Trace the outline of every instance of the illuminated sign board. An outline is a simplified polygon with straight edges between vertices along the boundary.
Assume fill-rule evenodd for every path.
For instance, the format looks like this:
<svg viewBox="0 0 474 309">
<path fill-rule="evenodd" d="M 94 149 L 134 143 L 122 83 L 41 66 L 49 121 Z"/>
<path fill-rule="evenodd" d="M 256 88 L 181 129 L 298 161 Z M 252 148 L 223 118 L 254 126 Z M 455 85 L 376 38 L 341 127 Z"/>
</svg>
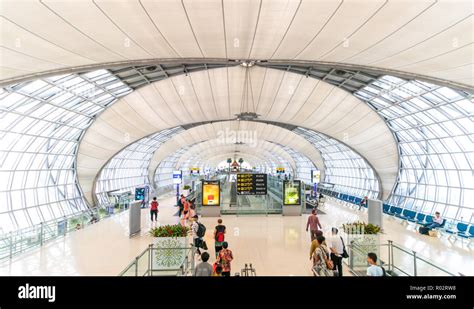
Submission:
<svg viewBox="0 0 474 309">
<path fill-rule="evenodd" d="M 267 195 L 267 176 L 268 175 L 264 174 L 239 173 L 241 174 L 237 174 L 237 195 Z"/>
<path fill-rule="evenodd" d="M 321 174 L 319 170 L 312 170 L 311 173 L 311 177 L 313 185 L 314 183 L 318 183 L 320 182 Z"/>
<path fill-rule="evenodd" d="M 301 205 L 301 181 L 299 180 L 286 180 L 284 181 L 283 182 L 283 204 L 286 205 Z"/>
<path fill-rule="evenodd" d="M 276 169 L 276 173 L 285 173 L 285 168 L 281 167 L 277 167 Z"/>
<path fill-rule="evenodd" d="M 220 181 L 218 180 L 202 180 L 202 206 L 220 206 Z"/>
<path fill-rule="evenodd" d="M 173 171 L 173 183 L 176 184 L 181 184 L 182 182 L 182 171 Z"/>
</svg>

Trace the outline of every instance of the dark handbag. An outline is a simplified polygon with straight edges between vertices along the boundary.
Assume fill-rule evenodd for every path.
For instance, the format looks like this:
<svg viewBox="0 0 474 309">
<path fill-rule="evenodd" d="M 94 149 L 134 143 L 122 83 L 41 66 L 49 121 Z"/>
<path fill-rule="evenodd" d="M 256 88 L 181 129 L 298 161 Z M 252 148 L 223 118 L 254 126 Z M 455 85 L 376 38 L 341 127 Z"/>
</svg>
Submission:
<svg viewBox="0 0 474 309">
<path fill-rule="evenodd" d="M 342 237 L 340 237 L 343 245 L 343 249 L 342 258 L 348 258 L 349 256 L 346 250 L 346 248 Z"/>
<path fill-rule="evenodd" d="M 206 241 L 203 240 L 202 243 L 202 249 L 204 250 L 208 250 L 207 243 L 206 245 Z"/>
</svg>

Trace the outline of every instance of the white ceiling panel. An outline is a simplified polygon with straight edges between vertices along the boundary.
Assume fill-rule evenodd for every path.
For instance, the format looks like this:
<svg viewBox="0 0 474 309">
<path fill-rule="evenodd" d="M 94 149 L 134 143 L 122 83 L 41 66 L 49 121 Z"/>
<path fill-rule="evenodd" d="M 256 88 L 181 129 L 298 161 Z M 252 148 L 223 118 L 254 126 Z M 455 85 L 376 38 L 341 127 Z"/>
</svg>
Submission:
<svg viewBox="0 0 474 309">
<path fill-rule="evenodd" d="M 93 65 L 107 66 L 113 63 L 149 59 L 174 60 L 184 62 L 188 58 L 283 60 L 320 61 L 372 67 L 376 69 L 397 70 L 472 86 L 472 45 L 473 12 L 472 1 L 468 0 L 372 1 L 347 0 L 343 1 L 285 0 L 268 1 L 264 0 L 172 0 L 152 1 L 100 0 L 68 1 L 4 0 L 0 8 L 2 19 L 2 45 L 0 71 L 0 81 L 5 83 L 39 74 Z M 226 116 L 233 112 L 227 110 Z"/>
<path fill-rule="evenodd" d="M 263 85 L 258 91 L 257 112 L 262 120 L 281 122 L 304 127 L 323 133 L 347 144 L 369 161 L 377 172 L 390 171 L 385 175 L 381 175 L 384 188 L 391 188 L 392 184 L 384 183 L 386 179 L 392 179 L 397 172 L 398 162 L 397 147 L 391 132 L 382 119 L 366 104 L 345 91 L 322 81 L 311 78 L 302 78 L 300 74 L 256 67 L 248 69 L 240 66 L 209 70 L 208 74 L 204 71 L 173 77 L 138 89 L 120 100 L 101 114 L 97 121 L 89 128 L 84 137 L 84 141 L 79 150 L 79 156 L 89 153 L 88 148 L 93 145 L 99 146 L 108 138 L 115 142 L 112 148 L 104 150 L 102 156 L 105 160 L 133 141 L 163 129 L 184 124 L 214 120 L 235 119 L 235 114 L 246 112 L 255 112 L 252 105 L 241 104 L 244 91 L 245 71 L 249 70 L 250 78 L 255 85 Z M 215 125 L 214 129 L 204 126 L 195 131 L 186 130 L 195 134 L 172 138 L 180 144 L 179 148 L 215 136 L 216 129 L 225 132 L 226 128 L 235 131 L 251 128 L 264 136 L 278 136 L 278 141 L 303 153 L 310 149 L 302 142 L 299 146 L 294 144 L 297 140 L 286 132 L 264 125 L 255 129 L 254 125 L 236 122 L 223 122 Z M 87 175 L 79 173 L 79 179 L 95 177 L 94 172 L 89 169 Z M 221 118 L 216 118 L 204 112 L 216 110 Z M 190 81 L 200 79 L 200 88 Z M 96 140 L 96 133 L 104 137 Z M 315 156 L 306 155 L 313 161 Z M 209 95 L 213 89 L 213 100 Z M 96 174 L 102 166 L 98 165 Z M 153 115 L 160 115 L 155 120 Z"/>
</svg>

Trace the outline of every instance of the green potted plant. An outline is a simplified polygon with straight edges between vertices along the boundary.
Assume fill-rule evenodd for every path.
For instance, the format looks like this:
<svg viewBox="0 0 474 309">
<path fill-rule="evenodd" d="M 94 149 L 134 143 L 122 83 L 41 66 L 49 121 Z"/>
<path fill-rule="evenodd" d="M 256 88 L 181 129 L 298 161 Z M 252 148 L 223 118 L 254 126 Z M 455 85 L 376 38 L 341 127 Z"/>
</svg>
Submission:
<svg viewBox="0 0 474 309">
<path fill-rule="evenodd" d="M 359 234 L 370 235 L 374 235 L 378 234 L 381 230 L 379 226 L 371 224 L 368 224 L 364 222 L 360 221 L 355 221 L 357 222 L 354 222 L 343 224 L 343 229 L 346 234 Z"/>
<path fill-rule="evenodd" d="M 187 236 L 189 232 L 189 228 L 180 224 L 174 225 L 165 225 L 152 228 L 149 233 L 153 238 L 153 248 L 152 269 L 157 270 L 178 270 L 182 264 L 186 256 L 186 249 L 189 245 L 187 240 Z"/>
<path fill-rule="evenodd" d="M 102 218 L 107 216 L 107 211 L 106 209 L 101 207 L 101 208 L 98 209 L 98 212 L 99 218 Z"/>
<path fill-rule="evenodd" d="M 182 194 L 184 194 L 184 196 L 190 195 L 189 194 L 189 192 L 191 188 L 189 185 L 184 185 L 183 187 Z"/>
</svg>

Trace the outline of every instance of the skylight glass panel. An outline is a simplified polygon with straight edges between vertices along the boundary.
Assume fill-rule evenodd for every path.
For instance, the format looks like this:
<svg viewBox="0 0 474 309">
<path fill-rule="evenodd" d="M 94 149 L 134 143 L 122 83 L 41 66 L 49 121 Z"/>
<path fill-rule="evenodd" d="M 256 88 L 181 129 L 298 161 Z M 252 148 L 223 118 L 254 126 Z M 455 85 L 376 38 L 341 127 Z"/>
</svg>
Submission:
<svg viewBox="0 0 474 309">
<path fill-rule="evenodd" d="M 65 215 L 87 210 L 87 206 L 79 189 L 74 169 L 74 164 L 80 136 L 92 121 L 92 117 L 104 109 L 83 95 L 99 87 L 96 82 L 89 81 L 78 74 L 66 74 L 9 86 L 2 89 L 0 103 L 0 132 L 3 136 L 0 151 L 0 197 L 5 203 L 0 209 L 0 219 L 1 233 L 29 227 L 40 222 L 61 218 Z M 100 71 L 87 73 L 98 81 L 103 78 L 121 83 L 121 88 L 132 90 L 105 70 Z M 111 91 L 107 99 L 114 102 L 118 96 Z M 84 111 L 89 117 L 81 114 L 80 105 L 84 103 Z"/>
<path fill-rule="evenodd" d="M 399 143 L 401 162 L 398 182 L 389 198 L 388 202 L 404 208 L 430 214 L 436 211 L 441 211 L 442 215 L 452 220 L 466 220 L 466 213 L 470 219 L 473 214 L 474 204 L 463 204 L 466 198 L 471 192 L 461 185 L 463 178 L 463 169 L 471 168 L 470 176 L 472 181 L 472 162 L 474 162 L 474 153 L 467 149 L 474 149 L 472 136 L 473 128 L 472 116 L 473 104 L 467 94 L 445 87 L 441 87 L 428 83 L 416 80 L 406 81 L 395 77 L 383 76 L 375 83 L 382 88 L 392 87 L 389 93 L 380 91 L 371 98 L 364 98 L 368 103 L 377 104 L 376 97 L 392 98 L 394 106 L 399 105 L 396 109 L 384 109 L 378 112 L 389 119 L 388 125 L 402 142 Z M 374 91 L 370 84 L 354 94 L 361 95 L 366 88 Z M 404 116 L 398 108 L 402 108 L 408 112 L 409 116 Z M 409 102 L 404 102 L 408 97 L 407 93 L 411 93 L 412 97 Z M 399 114 L 400 119 L 393 115 L 394 110 Z M 384 82 L 388 86 L 381 86 Z"/>
</svg>

